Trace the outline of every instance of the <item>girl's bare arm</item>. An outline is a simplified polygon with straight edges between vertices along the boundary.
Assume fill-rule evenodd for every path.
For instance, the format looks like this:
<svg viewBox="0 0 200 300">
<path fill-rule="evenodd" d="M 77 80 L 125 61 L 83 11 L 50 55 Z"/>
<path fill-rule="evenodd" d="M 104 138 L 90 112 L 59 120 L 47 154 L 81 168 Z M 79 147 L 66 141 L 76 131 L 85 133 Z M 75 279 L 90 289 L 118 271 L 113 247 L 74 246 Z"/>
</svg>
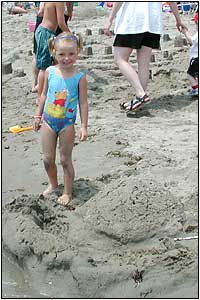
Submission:
<svg viewBox="0 0 200 300">
<path fill-rule="evenodd" d="M 84 76 L 80 79 L 79 84 L 79 107 L 81 123 L 80 138 L 81 140 L 85 140 L 87 137 L 88 118 L 88 109 L 87 92 L 87 83 L 86 76 Z"/>
<path fill-rule="evenodd" d="M 173 14 L 174 14 L 176 21 L 176 26 L 179 31 L 182 31 L 183 29 L 187 29 L 187 28 L 184 23 L 182 23 L 180 15 L 178 9 L 177 3 L 175 2 L 167 2 L 171 9 Z"/>
<path fill-rule="evenodd" d="M 38 107 L 37 114 L 35 115 L 42 116 L 44 105 L 46 98 L 48 87 L 48 82 L 49 68 L 47 68 L 45 72 L 45 76 L 44 81 L 43 89 L 40 99 Z"/>
<path fill-rule="evenodd" d="M 183 28 L 182 32 L 185 36 L 187 40 L 190 44 L 191 46 L 192 44 L 192 37 L 188 30 L 184 29 Z"/>
<path fill-rule="evenodd" d="M 39 104 L 36 115 L 34 116 L 34 120 L 33 127 L 35 131 L 38 131 L 40 128 L 40 123 L 42 115 L 45 102 L 48 88 L 48 75 L 49 73 L 48 68 L 45 72 L 44 84 L 42 93 L 40 99 Z"/>
</svg>

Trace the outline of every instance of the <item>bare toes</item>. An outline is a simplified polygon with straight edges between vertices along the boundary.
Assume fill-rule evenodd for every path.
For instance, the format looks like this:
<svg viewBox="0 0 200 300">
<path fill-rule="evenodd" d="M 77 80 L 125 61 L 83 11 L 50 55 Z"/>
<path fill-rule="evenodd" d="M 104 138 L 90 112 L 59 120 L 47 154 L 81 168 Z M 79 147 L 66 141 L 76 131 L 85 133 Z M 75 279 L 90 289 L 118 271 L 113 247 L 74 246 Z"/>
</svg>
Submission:
<svg viewBox="0 0 200 300">
<path fill-rule="evenodd" d="M 62 196 L 58 198 L 57 203 L 63 205 L 64 206 L 68 206 L 68 205 L 71 201 L 72 200 L 72 196 L 68 194 L 63 194 Z"/>
<path fill-rule="evenodd" d="M 42 195 L 45 197 L 43 198 L 48 198 L 46 197 L 50 196 L 50 194 L 54 192 L 56 188 L 55 186 L 55 188 L 50 185 L 50 187 L 49 185 L 45 191 L 44 191 Z"/>
</svg>

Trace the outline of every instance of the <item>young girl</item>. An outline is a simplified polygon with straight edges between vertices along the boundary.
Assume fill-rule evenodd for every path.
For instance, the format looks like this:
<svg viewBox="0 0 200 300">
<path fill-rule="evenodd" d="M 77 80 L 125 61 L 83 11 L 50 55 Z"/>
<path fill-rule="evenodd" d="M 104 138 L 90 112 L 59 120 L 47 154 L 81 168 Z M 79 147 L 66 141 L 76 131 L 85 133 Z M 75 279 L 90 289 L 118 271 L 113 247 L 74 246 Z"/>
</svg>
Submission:
<svg viewBox="0 0 200 300">
<path fill-rule="evenodd" d="M 81 38 L 68 32 L 64 32 L 59 35 L 49 40 L 49 47 L 51 52 L 55 58 L 57 65 L 48 67 L 45 72 L 44 86 L 41 98 L 36 115 L 34 118 L 34 127 L 35 131 L 39 130 L 41 117 L 43 121 L 41 129 L 42 141 L 42 145 L 44 156 L 44 164 L 49 180 L 49 185 L 42 195 L 46 197 L 54 191 L 58 185 L 57 176 L 57 168 L 55 163 L 57 139 L 59 139 L 60 158 L 64 173 L 64 188 L 63 195 L 58 199 L 58 203 L 67 206 L 72 198 L 72 189 L 74 178 L 74 170 L 72 162 L 72 151 L 74 143 L 75 133 L 74 127 L 77 111 L 77 104 L 79 104 L 80 117 L 81 121 L 81 126 L 79 135 L 80 141 L 85 141 L 87 137 L 88 109 L 87 94 L 87 83 L 85 73 L 77 71 L 74 65 L 77 59 L 79 51 L 81 48 Z"/>
<path fill-rule="evenodd" d="M 190 92 L 189 90 L 189 95 L 192 96 L 198 96 L 198 85 L 199 71 L 199 67 L 198 48 L 198 13 L 196 13 L 193 19 L 196 25 L 196 32 L 193 36 L 188 30 L 184 29 L 183 28 L 182 32 L 185 36 L 187 40 L 190 44 L 191 45 L 190 52 L 190 61 L 188 71 L 187 69 L 187 74 L 188 78 L 191 88 Z"/>
</svg>

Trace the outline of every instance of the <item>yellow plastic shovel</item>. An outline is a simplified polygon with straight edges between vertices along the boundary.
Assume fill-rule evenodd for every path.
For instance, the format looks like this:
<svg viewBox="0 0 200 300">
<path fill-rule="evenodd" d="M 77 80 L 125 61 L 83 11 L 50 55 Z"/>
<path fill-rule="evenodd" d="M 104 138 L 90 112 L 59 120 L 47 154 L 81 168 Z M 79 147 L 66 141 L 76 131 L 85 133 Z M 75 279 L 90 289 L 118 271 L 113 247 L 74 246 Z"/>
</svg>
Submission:
<svg viewBox="0 0 200 300">
<path fill-rule="evenodd" d="M 9 130 L 10 131 L 13 133 L 19 133 L 25 131 L 33 130 L 33 126 L 27 127 L 20 127 L 19 125 L 15 125 L 17 126 L 10 127 Z"/>
</svg>

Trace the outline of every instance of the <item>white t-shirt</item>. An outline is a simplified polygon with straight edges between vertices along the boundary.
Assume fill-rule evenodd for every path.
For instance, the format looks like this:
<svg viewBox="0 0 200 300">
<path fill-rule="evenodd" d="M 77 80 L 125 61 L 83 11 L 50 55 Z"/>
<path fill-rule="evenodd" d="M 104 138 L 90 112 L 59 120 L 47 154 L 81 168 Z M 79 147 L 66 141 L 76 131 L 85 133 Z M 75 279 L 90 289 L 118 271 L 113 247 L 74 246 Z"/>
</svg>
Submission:
<svg viewBox="0 0 200 300">
<path fill-rule="evenodd" d="M 192 37 L 192 45 L 190 49 L 190 59 L 198 57 L 198 32 L 196 32 Z"/>
<path fill-rule="evenodd" d="M 115 26 L 114 30 L 115 34 L 134 34 L 146 32 L 149 32 L 157 34 L 162 34 L 163 27 L 162 8 L 162 2 L 124 2 L 118 12 L 116 17 Z"/>
</svg>

